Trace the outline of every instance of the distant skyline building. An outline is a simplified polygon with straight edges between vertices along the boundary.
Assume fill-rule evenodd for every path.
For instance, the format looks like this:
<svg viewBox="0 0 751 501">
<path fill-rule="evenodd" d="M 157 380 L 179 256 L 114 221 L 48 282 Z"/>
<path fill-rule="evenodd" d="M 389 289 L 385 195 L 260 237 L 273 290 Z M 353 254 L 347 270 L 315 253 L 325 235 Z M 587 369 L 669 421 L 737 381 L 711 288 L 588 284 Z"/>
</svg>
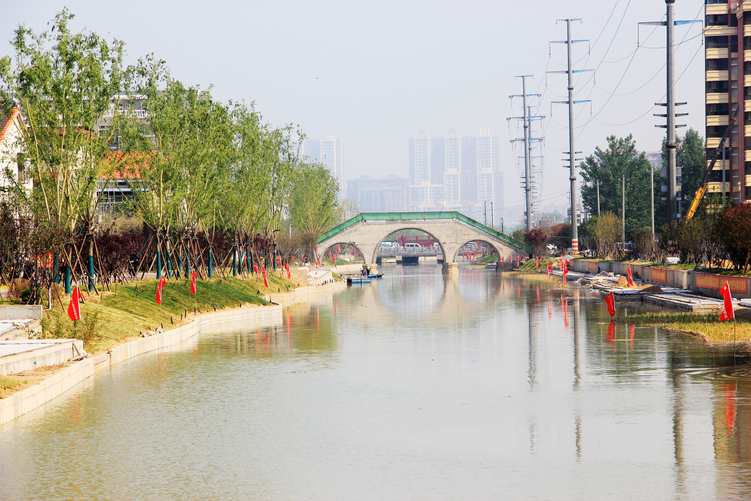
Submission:
<svg viewBox="0 0 751 501">
<path fill-rule="evenodd" d="M 348 180 L 347 185 L 347 198 L 356 204 L 360 212 L 405 212 L 410 210 L 410 180 L 405 177 L 392 176 L 382 178 L 373 178 L 366 176 Z"/>
<path fill-rule="evenodd" d="M 457 210 L 481 222 L 494 223 L 503 217 L 503 174 L 500 170 L 499 148 L 500 142 L 498 136 L 491 135 L 488 128 L 482 128 L 478 136 L 460 136 L 455 129 L 450 129 L 447 136 L 429 137 L 424 130 L 420 130 L 417 137 L 409 138 L 410 193 L 411 209 L 416 211 L 439 210 Z"/>
<path fill-rule="evenodd" d="M 328 168 L 339 184 L 339 188 L 340 198 L 343 198 L 346 187 L 344 176 L 344 148 L 342 139 L 337 139 L 333 136 L 326 136 L 326 139 L 318 140 L 309 139 L 304 141 L 302 147 L 302 152 L 303 157 L 308 157 L 308 161 L 322 164 Z"/>
</svg>

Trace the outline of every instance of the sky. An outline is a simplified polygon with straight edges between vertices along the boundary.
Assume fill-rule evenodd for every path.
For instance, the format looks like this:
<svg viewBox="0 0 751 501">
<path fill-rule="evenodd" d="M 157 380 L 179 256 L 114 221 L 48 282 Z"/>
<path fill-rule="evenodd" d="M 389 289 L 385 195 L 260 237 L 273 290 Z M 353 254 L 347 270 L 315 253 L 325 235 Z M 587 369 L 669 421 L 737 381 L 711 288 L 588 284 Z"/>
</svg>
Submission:
<svg viewBox="0 0 751 501">
<path fill-rule="evenodd" d="M 220 100 L 253 102 L 266 121 L 274 126 L 296 124 L 312 140 L 332 135 L 345 141 L 345 177 L 409 175 L 408 140 L 423 129 L 431 136 L 447 135 L 452 128 L 462 135 L 477 135 L 484 126 L 500 138 L 500 161 L 504 176 L 506 208 L 523 203 L 524 193 L 518 181 L 523 170 L 522 151 L 510 141 L 522 137 L 521 122 L 507 118 L 522 115 L 521 100 L 508 96 L 522 94 L 520 75 L 529 75 L 527 87 L 533 114 L 545 117 L 535 123 L 534 137 L 544 137 L 538 161 L 542 163 L 542 204 L 564 205 L 568 197 L 568 166 L 563 152 L 568 150 L 568 106 L 552 102 L 567 100 L 566 74 L 548 72 L 566 70 L 566 44 L 550 42 L 566 40 L 566 19 L 572 19 L 572 39 L 586 41 L 572 44 L 574 70 L 595 70 L 576 73 L 574 88 L 575 112 L 575 150 L 585 157 L 606 146 L 608 136 L 624 137 L 632 133 L 639 151 L 658 151 L 666 130 L 654 127 L 666 119 L 652 116 L 665 110 L 653 104 L 666 99 L 666 27 L 637 24 L 665 20 L 666 6 L 661 0 L 581 0 L 495 1 L 391 0 L 159 1 L 106 2 L 83 0 L 35 0 L 5 4 L 0 22 L 0 56 L 12 54 L 9 41 L 20 23 L 38 32 L 48 29 L 48 22 L 65 6 L 76 16 L 69 26 L 75 32 L 88 29 L 107 39 L 124 40 L 129 64 L 150 53 L 167 62 L 173 77 L 190 86 L 212 87 L 212 94 Z M 704 91 L 703 0 L 676 0 L 675 19 L 699 21 L 675 27 L 676 102 L 688 102 L 676 111 L 690 113 L 677 121 L 704 134 Z"/>
</svg>

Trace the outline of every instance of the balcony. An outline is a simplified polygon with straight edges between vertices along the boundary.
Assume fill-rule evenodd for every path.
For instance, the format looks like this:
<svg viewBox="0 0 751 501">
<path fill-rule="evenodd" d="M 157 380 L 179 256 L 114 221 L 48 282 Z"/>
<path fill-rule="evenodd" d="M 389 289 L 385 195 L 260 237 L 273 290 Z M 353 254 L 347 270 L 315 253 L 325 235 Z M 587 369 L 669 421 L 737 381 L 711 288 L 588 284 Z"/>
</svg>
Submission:
<svg viewBox="0 0 751 501">
<path fill-rule="evenodd" d="M 729 122 L 729 117 L 726 115 L 706 115 L 706 126 L 727 126 Z"/>
<path fill-rule="evenodd" d="M 705 54 L 706 59 L 727 59 L 729 55 L 729 48 L 707 48 Z M 749 57 L 751 57 L 751 50 L 749 51 L 745 51 L 749 53 Z M 750 58 L 744 60 L 751 60 Z"/>
<path fill-rule="evenodd" d="M 727 81 L 729 78 L 729 70 L 710 70 L 705 72 L 705 81 Z"/>
<path fill-rule="evenodd" d="M 705 10 L 705 15 L 717 15 L 728 14 L 728 7 L 726 3 L 721 4 L 712 4 L 706 5 Z"/>
<path fill-rule="evenodd" d="M 705 32 L 705 36 L 731 36 L 737 34 L 737 28 L 733 27 L 719 25 L 717 26 L 710 26 L 706 27 Z"/>
<path fill-rule="evenodd" d="M 728 103 L 728 93 L 707 93 L 705 98 L 706 104 L 713 104 Z"/>
</svg>

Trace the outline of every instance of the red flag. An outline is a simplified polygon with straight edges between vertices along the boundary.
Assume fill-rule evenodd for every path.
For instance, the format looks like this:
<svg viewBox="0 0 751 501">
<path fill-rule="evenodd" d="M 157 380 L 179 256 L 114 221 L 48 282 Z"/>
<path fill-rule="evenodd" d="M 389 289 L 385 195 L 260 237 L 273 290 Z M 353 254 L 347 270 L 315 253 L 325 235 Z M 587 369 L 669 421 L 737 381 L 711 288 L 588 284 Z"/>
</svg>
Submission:
<svg viewBox="0 0 751 501">
<path fill-rule="evenodd" d="M 505 266 L 505 257 L 502 256 L 501 259 L 502 266 Z"/>
<path fill-rule="evenodd" d="M 633 281 L 632 270 L 630 266 L 628 266 L 627 270 L 628 278 L 628 282 L 629 286 L 633 286 L 635 285 Z"/>
<path fill-rule="evenodd" d="M 162 277 L 157 287 L 156 299 L 156 303 L 160 305 L 162 304 L 162 290 L 166 282 L 165 278 L 163 277 Z"/>
<path fill-rule="evenodd" d="M 516 257 L 517 263 L 517 267 L 519 266 L 520 262 L 520 257 L 518 254 Z"/>
<path fill-rule="evenodd" d="M 337 247 L 337 253 L 336 251 L 337 256 L 339 254 L 341 250 L 341 246 L 339 244 Z"/>
<path fill-rule="evenodd" d="M 288 280 L 291 279 L 291 275 L 290 270 L 288 263 L 286 264 L 285 265 L 285 269 L 287 273 L 287 278 Z"/>
<path fill-rule="evenodd" d="M 69 317 L 73 322 L 81 319 L 80 311 L 80 293 L 77 286 L 73 290 L 67 312 Z"/>
<path fill-rule="evenodd" d="M 262 270 L 264 282 L 265 287 L 267 287 L 268 289 L 269 285 L 267 279 L 266 272 L 266 268 L 264 267 L 263 266 Z"/>
<path fill-rule="evenodd" d="M 547 266 L 547 274 L 548 278 L 550 278 L 552 267 L 552 265 L 550 261 L 548 261 Z"/>
<path fill-rule="evenodd" d="M 615 306 L 614 293 L 612 292 L 607 296 L 604 299 L 607 305 L 609 314 L 610 314 L 611 318 L 613 318 L 615 313 Z"/>
<path fill-rule="evenodd" d="M 196 280 L 197 274 L 195 270 L 192 271 L 191 289 L 191 293 L 194 295 L 198 294 L 197 293 L 196 288 Z"/>
<path fill-rule="evenodd" d="M 720 291 L 723 297 L 723 306 L 719 321 L 722 321 L 735 318 L 734 313 L 731 294 L 729 284 L 726 280 L 726 283 Z"/>
<path fill-rule="evenodd" d="M 259 270 L 257 264 L 255 263 L 254 262 L 253 266 L 255 274 L 257 275 L 259 274 Z"/>
<path fill-rule="evenodd" d="M 567 277 L 566 277 L 568 272 L 568 268 L 564 267 L 563 270 L 563 284 L 567 284 Z"/>
<path fill-rule="evenodd" d="M 536 269 L 539 269 L 539 257 L 540 256 L 536 257 Z"/>
</svg>

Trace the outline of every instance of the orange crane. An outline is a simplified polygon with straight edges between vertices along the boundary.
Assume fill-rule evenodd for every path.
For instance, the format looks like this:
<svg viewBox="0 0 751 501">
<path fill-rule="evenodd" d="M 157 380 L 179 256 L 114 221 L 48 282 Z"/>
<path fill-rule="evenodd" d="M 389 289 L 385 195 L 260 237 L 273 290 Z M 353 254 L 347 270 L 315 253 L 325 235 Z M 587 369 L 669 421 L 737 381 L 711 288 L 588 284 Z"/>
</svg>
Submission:
<svg viewBox="0 0 751 501">
<path fill-rule="evenodd" d="M 699 205 L 707 190 L 710 175 L 717 160 L 720 156 L 725 142 L 737 120 L 740 108 L 738 105 L 723 135 L 712 159 L 705 172 L 702 182 L 702 184 L 697 190 L 691 205 L 684 219 L 689 220 L 694 216 Z"/>
</svg>

